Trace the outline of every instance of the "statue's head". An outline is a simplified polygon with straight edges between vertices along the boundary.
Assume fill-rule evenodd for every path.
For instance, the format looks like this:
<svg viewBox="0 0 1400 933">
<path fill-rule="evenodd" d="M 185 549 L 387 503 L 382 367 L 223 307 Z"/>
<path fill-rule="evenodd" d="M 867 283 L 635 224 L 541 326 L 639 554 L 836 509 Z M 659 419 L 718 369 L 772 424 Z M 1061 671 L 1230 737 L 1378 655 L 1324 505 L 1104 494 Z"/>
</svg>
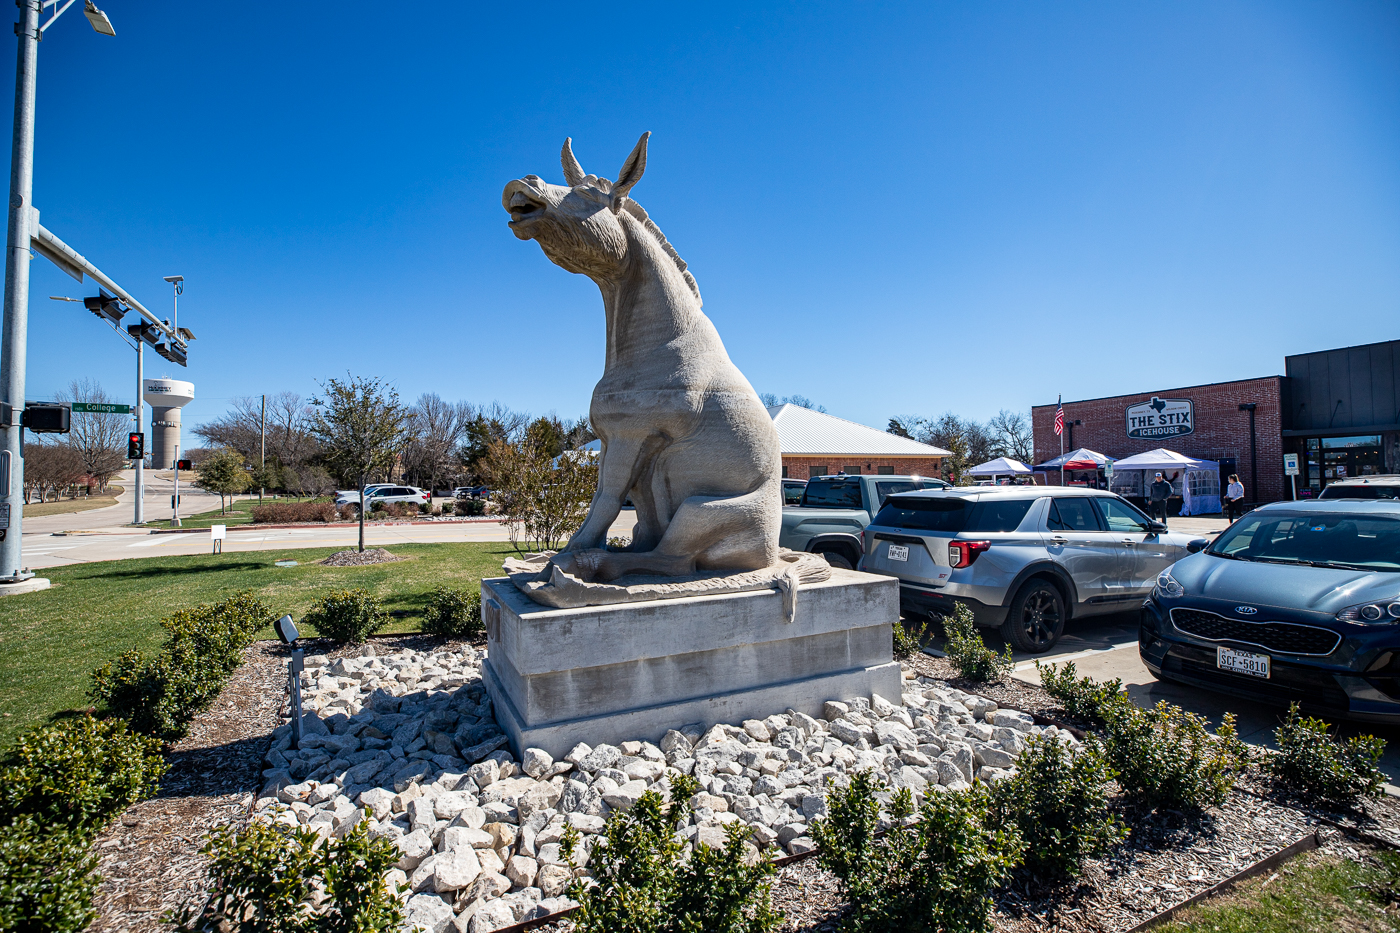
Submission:
<svg viewBox="0 0 1400 933">
<path fill-rule="evenodd" d="M 511 215 L 510 226 L 519 240 L 536 239 L 549 259 L 569 271 L 606 279 L 619 268 L 626 257 L 627 241 L 622 220 L 629 190 L 641 179 L 646 165 L 648 133 L 644 133 L 624 163 L 616 182 L 585 173 L 571 151 L 571 140 L 566 139 L 560 156 L 567 186 L 553 185 L 532 174 L 506 184 L 502 204 Z"/>
</svg>

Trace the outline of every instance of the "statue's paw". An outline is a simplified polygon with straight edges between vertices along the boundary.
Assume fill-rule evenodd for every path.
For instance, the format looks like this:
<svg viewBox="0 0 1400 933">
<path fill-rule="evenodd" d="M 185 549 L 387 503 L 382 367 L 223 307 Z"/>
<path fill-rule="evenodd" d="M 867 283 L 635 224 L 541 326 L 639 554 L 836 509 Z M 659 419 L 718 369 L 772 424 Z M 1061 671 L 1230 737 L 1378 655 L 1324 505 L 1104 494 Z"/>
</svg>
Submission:
<svg viewBox="0 0 1400 933">
<path fill-rule="evenodd" d="M 550 561 L 563 572 L 586 582 L 592 581 L 600 565 L 605 552 L 597 549 L 587 549 L 578 551 L 558 553 Z"/>
</svg>

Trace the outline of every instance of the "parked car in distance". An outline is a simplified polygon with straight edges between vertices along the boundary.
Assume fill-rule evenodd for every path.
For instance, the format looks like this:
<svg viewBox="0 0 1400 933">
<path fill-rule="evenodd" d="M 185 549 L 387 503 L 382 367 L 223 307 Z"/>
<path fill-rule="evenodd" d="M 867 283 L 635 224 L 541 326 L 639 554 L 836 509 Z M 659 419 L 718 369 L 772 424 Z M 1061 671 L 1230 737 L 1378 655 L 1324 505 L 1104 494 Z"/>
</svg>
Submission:
<svg viewBox="0 0 1400 933">
<path fill-rule="evenodd" d="M 782 483 L 783 502 L 784 506 L 792 506 L 799 505 L 807 484 L 807 480 L 783 478 Z"/>
<path fill-rule="evenodd" d="M 415 487 L 388 485 L 379 485 L 371 491 L 367 488 L 365 496 L 365 504 L 372 512 L 376 503 L 410 503 L 416 505 L 430 502 L 431 497 L 428 492 Z M 336 506 L 350 506 L 352 511 L 360 507 L 358 491 L 351 491 L 349 495 L 336 497 Z"/>
<path fill-rule="evenodd" d="M 355 489 L 350 489 L 346 490 L 336 490 L 335 495 L 337 503 L 343 498 L 348 498 L 352 501 L 358 497 L 359 490 Z M 378 484 L 367 484 L 364 491 L 367 496 L 375 490 L 393 485 L 395 484 L 380 483 Z"/>
<path fill-rule="evenodd" d="M 1400 475 L 1391 474 L 1349 478 L 1333 481 L 1323 489 L 1318 499 L 1323 500 L 1350 499 L 1375 500 L 1400 500 Z"/>
<path fill-rule="evenodd" d="M 798 506 L 783 508 L 779 545 L 795 551 L 805 551 L 822 554 L 833 566 L 855 570 L 864 549 L 864 531 L 887 498 L 893 494 L 921 489 L 950 488 L 943 480 L 915 476 L 834 474 L 807 480 Z"/>
<path fill-rule="evenodd" d="M 480 486 L 467 486 L 457 487 L 453 489 L 452 494 L 453 498 L 489 498 L 490 492 L 488 487 L 482 485 Z"/>
<path fill-rule="evenodd" d="M 1204 550 L 1162 572 L 1140 615 L 1139 651 L 1145 665 L 1160 678 L 1263 701 L 1296 702 L 1315 711 L 1373 721 L 1400 723 L 1400 502 L 1338 499 L 1274 503 L 1259 507 L 1235 522 Z"/>
<path fill-rule="evenodd" d="M 1004 487 L 963 487 L 892 495 L 866 530 L 866 549 L 859 568 L 900 578 L 901 608 L 908 614 L 949 614 L 959 602 L 970 609 L 979 627 L 998 628 L 1005 639 L 1021 651 L 1046 652 L 1059 640 L 1069 619 L 1134 609 L 1151 591 L 1158 574 L 1179 559 L 1206 546 L 1206 539 L 1170 531 L 1112 492 L 1073 487 L 1008 486 Z"/>
</svg>

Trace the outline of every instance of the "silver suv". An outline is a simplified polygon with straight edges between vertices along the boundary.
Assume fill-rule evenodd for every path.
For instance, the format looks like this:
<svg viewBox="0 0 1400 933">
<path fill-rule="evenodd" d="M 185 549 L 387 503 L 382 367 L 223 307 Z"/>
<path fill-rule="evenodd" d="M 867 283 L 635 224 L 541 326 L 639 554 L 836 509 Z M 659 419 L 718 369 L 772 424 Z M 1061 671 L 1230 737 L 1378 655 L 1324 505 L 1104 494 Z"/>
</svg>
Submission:
<svg viewBox="0 0 1400 933">
<path fill-rule="evenodd" d="M 958 602 L 970 607 L 979 626 L 999 629 L 1005 639 L 1020 650 L 1035 653 L 1047 651 L 1061 638 L 1067 619 L 1135 609 L 1151 591 L 1158 574 L 1177 560 L 1206 546 L 1205 538 L 1171 532 L 1120 497 L 1106 491 L 1055 487 L 963 487 L 905 493 L 890 497 L 866 531 L 866 549 L 858 569 L 900 578 L 901 608 L 907 614 L 949 614 Z"/>
</svg>

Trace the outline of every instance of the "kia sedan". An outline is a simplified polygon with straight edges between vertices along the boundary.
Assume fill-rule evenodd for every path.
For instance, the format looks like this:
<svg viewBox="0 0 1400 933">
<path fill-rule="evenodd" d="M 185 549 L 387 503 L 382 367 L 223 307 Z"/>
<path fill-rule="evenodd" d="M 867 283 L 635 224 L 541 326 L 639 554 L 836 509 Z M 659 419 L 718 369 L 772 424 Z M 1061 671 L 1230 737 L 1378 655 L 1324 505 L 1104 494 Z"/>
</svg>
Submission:
<svg viewBox="0 0 1400 933">
<path fill-rule="evenodd" d="M 1141 613 L 1139 648 L 1145 664 L 1160 678 L 1258 700 L 1298 703 L 1316 711 L 1370 721 L 1400 723 L 1400 501 L 1335 500 L 1274 503 L 1258 508 L 1234 523 L 1203 551 L 1185 558 L 1161 573 Z"/>
</svg>

